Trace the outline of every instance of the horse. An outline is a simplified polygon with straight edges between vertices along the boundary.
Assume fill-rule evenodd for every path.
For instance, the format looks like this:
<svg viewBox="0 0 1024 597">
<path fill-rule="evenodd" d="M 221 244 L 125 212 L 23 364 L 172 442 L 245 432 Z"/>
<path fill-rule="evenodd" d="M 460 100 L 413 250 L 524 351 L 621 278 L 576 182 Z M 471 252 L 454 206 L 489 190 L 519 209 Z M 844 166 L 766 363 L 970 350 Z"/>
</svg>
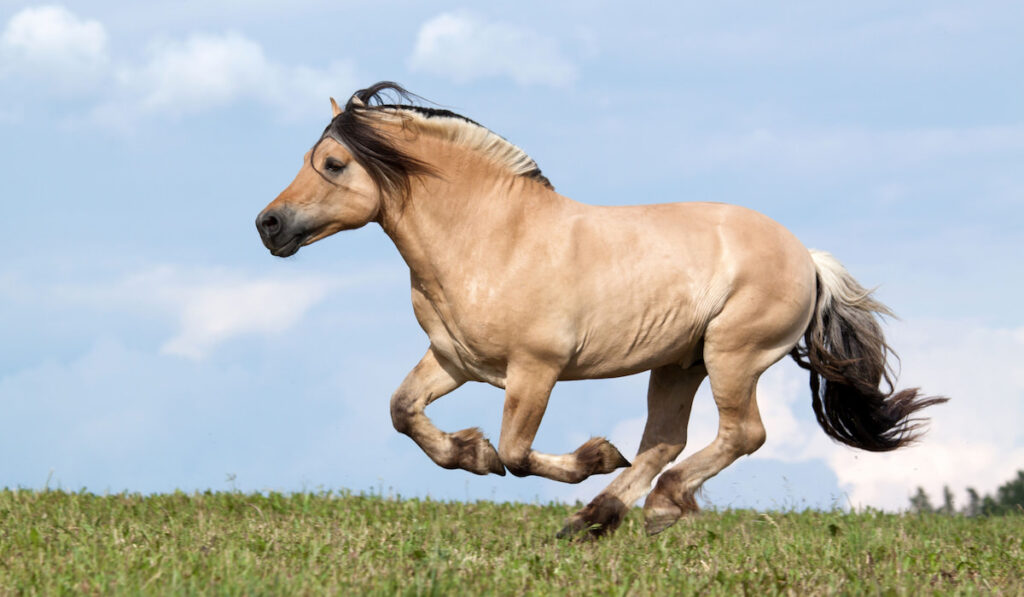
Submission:
<svg viewBox="0 0 1024 597">
<path fill-rule="evenodd" d="M 869 451 L 890 451 L 918 439 L 923 421 L 916 413 L 947 398 L 922 396 L 919 389 L 895 390 L 879 316 L 892 314 L 829 253 L 808 249 L 780 224 L 752 210 L 720 203 L 675 203 L 629 206 L 591 206 L 560 195 L 525 151 L 473 120 L 447 110 L 425 106 L 399 84 L 385 81 L 355 92 L 342 109 L 331 97 L 332 119 L 307 154 L 295 180 L 258 214 L 255 225 L 269 253 L 283 258 L 330 235 L 376 222 L 394 243 L 410 270 L 413 313 L 430 341 L 425 353 L 389 400 L 393 428 L 410 437 L 437 466 L 483 474 L 537 475 L 570 484 L 625 468 L 598 496 L 567 519 L 559 537 L 599 537 L 615 530 L 634 503 L 647 492 L 643 512 L 646 532 L 656 535 L 698 508 L 694 495 L 703 483 L 740 457 L 757 451 L 767 437 L 756 403 L 756 382 L 767 368 L 789 354 L 810 373 L 812 408 L 821 427 L 835 441 Z M 544 454 L 531 448 L 556 381 L 617 377 L 650 371 L 647 419 L 639 449 L 631 464 L 608 440 L 596 436 L 568 454 Z M 425 407 L 469 381 L 486 382 L 505 391 L 497 450 L 477 427 L 449 433 L 438 429 L 425 414 Z M 712 443 L 662 472 L 684 449 L 694 393 L 707 377 L 720 416 L 717 434 Z"/>
</svg>

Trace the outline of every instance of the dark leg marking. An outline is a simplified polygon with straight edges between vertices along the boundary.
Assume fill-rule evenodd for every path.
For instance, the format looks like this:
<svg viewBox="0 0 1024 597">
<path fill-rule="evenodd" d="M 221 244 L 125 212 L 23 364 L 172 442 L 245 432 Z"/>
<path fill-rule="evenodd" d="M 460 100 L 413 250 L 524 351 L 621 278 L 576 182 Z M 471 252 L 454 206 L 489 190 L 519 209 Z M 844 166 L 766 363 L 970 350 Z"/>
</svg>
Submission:
<svg viewBox="0 0 1024 597">
<path fill-rule="evenodd" d="M 605 438 L 595 437 L 587 441 L 574 452 L 581 470 L 586 471 L 586 475 L 610 473 L 619 468 L 631 466 L 630 462 L 609 442 Z"/>
<path fill-rule="evenodd" d="M 578 538 L 583 540 L 599 538 L 608 534 L 618 528 L 628 511 L 627 507 L 619 498 L 602 493 L 597 496 L 585 507 L 570 517 L 561 531 L 556 536 L 561 539 L 572 538 Z"/>
<path fill-rule="evenodd" d="M 460 468 L 481 475 L 490 473 L 505 476 L 505 468 L 501 462 L 495 449 L 479 428 L 468 428 L 449 434 L 452 441 L 454 455 L 451 466 L 444 467 L 449 469 Z"/>
</svg>

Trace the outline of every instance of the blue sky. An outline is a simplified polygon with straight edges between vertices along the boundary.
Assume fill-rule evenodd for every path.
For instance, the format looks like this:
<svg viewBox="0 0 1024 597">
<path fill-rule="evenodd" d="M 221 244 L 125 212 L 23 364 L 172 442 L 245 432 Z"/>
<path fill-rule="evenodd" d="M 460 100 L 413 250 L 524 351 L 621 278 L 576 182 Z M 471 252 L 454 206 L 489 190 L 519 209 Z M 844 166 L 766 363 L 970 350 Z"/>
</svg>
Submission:
<svg viewBox="0 0 1024 597">
<path fill-rule="evenodd" d="M 0 263 L 0 485 L 113 491 L 354 489 L 451 499 L 587 500 L 611 479 L 603 476 L 573 487 L 539 479 L 483 477 L 438 468 L 390 424 L 387 399 L 427 346 L 409 307 L 406 266 L 376 225 L 330 238 L 284 261 L 269 256 L 252 226 L 256 213 L 290 181 L 330 115 L 327 101 L 386 78 L 482 123 L 526 149 L 562 194 L 598 205 L 709 199 L 746 205 L 778 219 L 809 246 L 831 251 L 902 317 L 886 329 L 903 362 L 901 383 L 954 397 L 932 411 L 931 433 L 915 448 L 884 455 L 857 452 L 832 444 L 814 424 L 805 374 L 786 360 L 768 372 L 758 390 L 769 442 L 708 483 L 707 503 L 716 506 L 790 507 L 848 505 L 901 509 L 917 484 L 939 496 L 942 485 L 991 491 L 1024 464 L 1024 319 L 1018 306 L 1024 286 L 1024 48 L 1020 41 L 1024 12 L 1019 3 L 863 2 L 845 7 L 811 2 L 773 3 L 517 3 L 514 11 L 485 3 L 203 2 L 79 2 L 62 5 L 0 0 L 0 173 L 6 252 Z M 535 445 L 544 451 L 569 452 L 591 435 L 608 435 L 625 453 L 635 451 L 644 417 L 645 377 L 559 384 Z M 497 439 L 502 392 L 476 383 L 433 404 L 428 412 L 446 431 L 477 425 Z M 705 387 L 697 397 L 686 454 L 711 441 L 717 418 Z"/>
</svg>

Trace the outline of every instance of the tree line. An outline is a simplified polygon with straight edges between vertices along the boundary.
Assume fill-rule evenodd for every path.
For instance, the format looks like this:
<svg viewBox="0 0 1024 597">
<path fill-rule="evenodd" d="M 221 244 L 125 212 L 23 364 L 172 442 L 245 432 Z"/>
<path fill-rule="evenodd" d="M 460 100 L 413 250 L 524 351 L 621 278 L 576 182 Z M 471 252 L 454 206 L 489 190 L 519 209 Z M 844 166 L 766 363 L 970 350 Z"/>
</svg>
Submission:
<svg viewBox="0 0 1024 597">
<path fill-rule="evenodd" d="M 994 495 L 988 494 L 982 496 L 973 488 L 967 487 L 968 501 L 960 510 L 955 507 L 953 493 L 947 485 L 943 487 L 942 505 L 937 506 L 933 505 L 930 497 L 922 487 L 918 487 L 916 493 L 910 497 L 910 511 L 917 513 L 935 513 L 951 515 L 958 514 L 966 516 L 984 516 L 1001 515 L 1015 513 L 1024 514 L 1024 470 L 1019 470 L 1016 477 L 999 487 Z"/>
</svg>

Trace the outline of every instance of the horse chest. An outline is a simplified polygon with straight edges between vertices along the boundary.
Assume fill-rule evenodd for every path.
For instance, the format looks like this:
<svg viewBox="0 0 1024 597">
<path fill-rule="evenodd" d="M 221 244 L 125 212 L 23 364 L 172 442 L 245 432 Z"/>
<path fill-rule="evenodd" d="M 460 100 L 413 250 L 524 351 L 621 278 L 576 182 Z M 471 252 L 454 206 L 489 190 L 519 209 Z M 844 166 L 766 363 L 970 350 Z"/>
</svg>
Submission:
<svg viewBox="0 0 1024 597">
<path fill-rule="evenodd" d="M 497 340 L 497 335 L 487 333 L 487 326 L 484 321 L 468 322 L 456 316 L 451 305 L 442 295 L 424 286 L 413 284 L 412 300 L 415 317 L 428 337 L 434 350 L 450 362 L 460 367 L 465 374 L 471 378 L 504 388 L 507 356 Z"/>
</svg>

